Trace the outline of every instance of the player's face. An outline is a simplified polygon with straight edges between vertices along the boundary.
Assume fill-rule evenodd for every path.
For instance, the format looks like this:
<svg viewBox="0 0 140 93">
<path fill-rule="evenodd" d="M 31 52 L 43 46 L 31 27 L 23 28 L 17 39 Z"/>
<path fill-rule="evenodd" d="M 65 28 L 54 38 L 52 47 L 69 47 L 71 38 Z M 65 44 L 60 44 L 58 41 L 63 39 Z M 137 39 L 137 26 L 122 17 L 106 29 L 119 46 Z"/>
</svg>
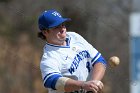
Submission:
<svg viewBox="0 0 140 93">
<path fill-rule="evenodd" d="M 63 22 L 62 24 L 61 24 L 58 26 L 51 28 L 48 30 L 46 36 L 48 44 L 49 43 L 59 45 L 65 45 L 66 33 L 66 28 Z"/>
</svg>

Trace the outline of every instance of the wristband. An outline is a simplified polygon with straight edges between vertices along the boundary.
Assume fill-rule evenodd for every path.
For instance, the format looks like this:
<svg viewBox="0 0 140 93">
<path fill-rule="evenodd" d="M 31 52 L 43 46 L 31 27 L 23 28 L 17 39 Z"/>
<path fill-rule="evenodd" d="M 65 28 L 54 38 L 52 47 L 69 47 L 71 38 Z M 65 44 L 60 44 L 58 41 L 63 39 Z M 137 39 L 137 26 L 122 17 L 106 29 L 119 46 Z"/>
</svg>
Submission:
<svg viewBox="0 0 140 93">
<path fill-rule="evenodd" d="M 58 91 L 63 91 L 64 93 L 65 89 L 64 90 L 66 82 L 69 78 L 65 77 L 60 77 L 57 81 L 55 87 Z"/>
<path fill-rule="evenodd" d="M 81 90 L 83 90 L 83 85 L 84 87 L 85 82 L 83 81 L 81 86 L 80 87 Z"/>
</svg>

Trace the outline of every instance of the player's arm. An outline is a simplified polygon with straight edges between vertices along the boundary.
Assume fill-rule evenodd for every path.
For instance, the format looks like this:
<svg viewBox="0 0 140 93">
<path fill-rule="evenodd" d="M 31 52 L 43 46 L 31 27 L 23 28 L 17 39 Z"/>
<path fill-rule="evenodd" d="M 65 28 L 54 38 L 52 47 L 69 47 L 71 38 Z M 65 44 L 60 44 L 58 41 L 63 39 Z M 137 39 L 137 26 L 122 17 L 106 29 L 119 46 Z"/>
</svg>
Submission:
<svg viewBox="0 0 140 93">
<path fill-rule="evenodd" d="M 99 54 L 99 53 L 96 54 L 100 56 L 99 57 L 97 60 L 96 59 L 93 65 L 91 66 L 93 66 L 91 79 L 92 81 L 96 81 L 95 82 L 96 87 L 94 88 L 98 87 L 97 90 L 98 91 L 102 91 L 102 90 L 104 86 L 102 82 L 101 81 L 104 76 L 106 68 L 106 64 L 107 66 L 105 59 L 100 55 Z M 95 57 L 97 57 L 96 55 Z"/>
<path fill-rule="evenodd" d="M 81 89 L 81 87 L 83 83 L 83 81 L 79 81 L 75 80 L 65 77 L 62 77 L 58 79 L 56 85 L 56 89 L 59 91 L 70 92 Z"/>
<path fill-rule="evenodd" d="M 106 62 L 104 58 L 100 55 L 100 57 L 94 62 L 93 66 L 93 70 L 91 80 L 102 80 L 102 79 L 104 76 L 106 68 L 107 63 Z"/>
<path fill-rule="evenodd" d="M 99 83 L 95 81 L 90 80 L 92 81 L 86 81 L 88 82 L 74 80 L 66 77 L 64 77 L 58 72 L 52 72 L 50 73 L 49 73 L 45 75 L 43 80 L 44 82 L 44 86 L 47 88 L 51 88 L 51 89 L 63 92 L 71 92 L 76 90 L 83 89 L 89 91 L 97 91 L 99 90 L 97 86 L 96 87 L 96 83 Z"/>
<path fill-rule="evenodd" d="M 103 64 L 99 62 L 100 63 L 96 63 L 94 66 L 92 74 L 92 80 L 102 80 L 103 76 L 104 78 L 105 70 L 106 70 L 104 64 Z"/>
<path fill-rule="evenodd" d="M 64 77 L 60 77 L 57 81 L 55 87 L 57 91 L 70 92 L 78 90 L 83 89 L 87 91 L 92 91 L 93 93 L 97 93 L 97 92 L 99 89 L 96 84 L 98 83 L 99 84 L 103 85 L 102 82 L 92 81 L 93 80 L 89 81 L 85 82 L 86 81 L 79 81 Z"/>
<path fill-rule="evenodd" d="M 67 92 L 71 92 L 75 90 L 83 89 L 87 91 L 91 91 L 96 93 L 97 92 L 101 91 L 102 90 L 104 86 L 102 82 L 101 81 L 105 73 L 106 67 L 106 62 L 104 58 L 100 55 L 98 56 L 100 57 L 96 56 L 97 57 L 99 58 L 95 60 L 93 64 L 93 70 L 91 80 L 86 82 L 84 81 L 79 81 L 71 79 L 70 78 L 65 81 L 65 84 L 61 84 L 59 85 L 63 85 L 64 90 L 63 91 Z M 59 78 L 57 82 L 58 83 L 63 82 L 63 80 L 59 81 Z M 58 90 L 62 88 L 57 88 Z M 96 55 L 101 54 L 99 53 Z"/>
</svg>

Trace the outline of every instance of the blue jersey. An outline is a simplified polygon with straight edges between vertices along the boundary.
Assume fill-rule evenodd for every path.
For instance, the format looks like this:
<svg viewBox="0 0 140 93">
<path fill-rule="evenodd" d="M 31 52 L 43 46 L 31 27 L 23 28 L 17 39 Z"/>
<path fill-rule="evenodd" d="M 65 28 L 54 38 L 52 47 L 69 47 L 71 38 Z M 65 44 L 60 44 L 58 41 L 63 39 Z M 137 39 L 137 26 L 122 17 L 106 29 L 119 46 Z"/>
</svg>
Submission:
<svg viewBox="0 0 140 93">
<path fill-rule="evenodd" d="M 66 46 L 62 46 L 46 43 L 46 45 L 44 47 L 44 52 L 41 60 L 40 67 L 44 84 L 44 85 L 47 89 L 48 87 L 49 93 L 58 93 L 55 89 L 55 84 L 59 77 L 68 77 L 73 79 L 82 81 L 86 81 L 92 69 L 93 65 L 99 62 L 101 62 L 104 64 L 106 64 L 104 59 L 98 51 L 81 36 L 78 34 L 74 32 L 67 32 L 66 42 Z"/>
</svg>

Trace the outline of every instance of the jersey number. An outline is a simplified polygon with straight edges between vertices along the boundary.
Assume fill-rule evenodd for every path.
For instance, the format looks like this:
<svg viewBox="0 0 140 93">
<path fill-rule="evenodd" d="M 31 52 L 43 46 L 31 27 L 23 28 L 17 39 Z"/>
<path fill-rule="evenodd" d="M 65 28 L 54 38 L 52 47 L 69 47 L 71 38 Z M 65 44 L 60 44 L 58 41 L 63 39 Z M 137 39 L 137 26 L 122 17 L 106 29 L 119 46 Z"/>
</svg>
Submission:
<svg viewBox="0 0 140 93">
<path fill-rule="evenodd" d="M 88 72 L 90 72 L 90 62 L 87 62 L 86 65 L 87 70 L 88 68 Z"/>
</svg>

